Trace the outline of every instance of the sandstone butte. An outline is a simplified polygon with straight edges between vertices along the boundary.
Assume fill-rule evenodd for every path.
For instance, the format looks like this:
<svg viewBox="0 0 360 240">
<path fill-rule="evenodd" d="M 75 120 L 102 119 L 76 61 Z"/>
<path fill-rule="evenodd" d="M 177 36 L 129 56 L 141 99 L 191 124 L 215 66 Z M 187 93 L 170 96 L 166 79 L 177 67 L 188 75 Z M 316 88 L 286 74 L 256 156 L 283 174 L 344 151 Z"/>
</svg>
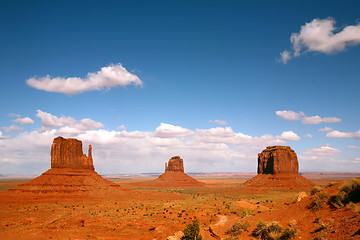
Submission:
<svg viewBox="0 0 360 240">
<path fill-rule="evenodd" d="M 266 188 L 279 189 L 283 189 L 306 190 L 311 189 L 314 185 L 311 181 L 305 178 L 298 173 L 299 166 L 297 156 L 294 150 L 293 150 L 288 146 L 269 146 L 264 150 L 258 154 L 258 166 L 257 171 L 258 175 L 242 184 L 246 187 Z"/>
<path fill-rule="evenodd" d="M 19 185 L 9 191 L 17 193 L 59 193 L 90 194 L 88 193 L 98 194 L 102 192 L 118 190 L 125 190 L 117 184 L 103 178 L 95 172 L 93 164 L 92 153 L 92 148 L 89 144 L 88 156 L 82 152 L 82 142 L 76 139 L 70 138 L 66 139 L 62 137 L 58 137 L 53 140 L 51 151 L 51 168 L 38 177 L 28 182 Z"/>
<path fill-rule="evenodd" d="M 158 177 L 157 179 L 150 181 L 134 183 L 132 185 L 138 186 L 151 187 L 204 187 L 205 184 L 195 179 L 184 173 L 184 168 L 183 159 L 180 158 L 180 156 L 173 156 L 165 165 L 165 172 Z"/>
</svg>

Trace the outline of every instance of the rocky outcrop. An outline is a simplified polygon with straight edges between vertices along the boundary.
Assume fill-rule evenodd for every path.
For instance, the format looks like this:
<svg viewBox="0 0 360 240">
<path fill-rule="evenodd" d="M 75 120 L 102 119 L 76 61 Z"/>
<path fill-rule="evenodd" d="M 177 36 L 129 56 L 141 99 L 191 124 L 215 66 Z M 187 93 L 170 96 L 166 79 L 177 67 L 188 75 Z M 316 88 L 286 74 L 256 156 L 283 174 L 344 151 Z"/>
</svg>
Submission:
<svg viewBox="0 0 360 240">
<path fill-rule="evenodd" d="M 92 155 L 92 148 L 89 144 L 88 157 L 83 153 L 82 146 L 82 142 L 76 139 L 70 138 L 66 139 L 62 137 L 58 137 L 54 139 L 51 150 L 51 168 L 60 168 L 83 169 L 89 169 L 94 170 Z"/>
<path fill-rule="evenodd" d="M 298 161 L 296 153 L 288 146 L 270 146 L 258 154 L 258 171 L 257 169 L 258 174 L 298 174 Z"/>
<path fill-rule="evenodd" d="M 101 177 L 101 176 L 94 171 L 92 155 L 92 148 L 89 144 L 88 156 L 84 155 L 82 149 L 82 142 L 76 139 L 70 138 L 66 139 L 61 137 L 56 137 L 53 142 L 51 149 L 51 168 L 40 176 L 28 182 L 18 185 L 17 187 L 9 190 L 18 193 L 31 193 L 42 194 L 46 193 L 63 194 L 90 194 L 97 195 L 105 193 L 109 193 L 113 194 L 118 192 L 118 190 L 124 190 L 119 185 Z"/>
<path fill-rule="evenodd" d="M 180 156 L 174 156 L 167 162 L 169 163 L 165 163 L 165 172 L 170 171 L 180 172 L 184 172 L 183 159 L 180 158 Z"/>
<path fill-rule="evenodd" d="M 243 185 L 244 187 L 249 188 L 260 191 L 264 190 L 275 189 L 283 190 L 287 189 L 298 190 L 310 190 L 314 185 L 311 181 L 298 174 L 298 169 L 299 169 L 297 156 L 295 152 L 288 146 L 270 146 L 258 154 L 258 170 L 257 168 L 258 175 L 247 181 Z"/>
<path fill-rule="evenodd" d="M 151 181 L 141 182 L 130 184 L 134 186 L 149 187 L 203 187 L 206 185 L 199 181 L 184 173 L 184 168 L 183 159 L 180 158 L 180 156 L 173 156 L 165 165 L 165 172 L 156 179 Z"/>
</svg>

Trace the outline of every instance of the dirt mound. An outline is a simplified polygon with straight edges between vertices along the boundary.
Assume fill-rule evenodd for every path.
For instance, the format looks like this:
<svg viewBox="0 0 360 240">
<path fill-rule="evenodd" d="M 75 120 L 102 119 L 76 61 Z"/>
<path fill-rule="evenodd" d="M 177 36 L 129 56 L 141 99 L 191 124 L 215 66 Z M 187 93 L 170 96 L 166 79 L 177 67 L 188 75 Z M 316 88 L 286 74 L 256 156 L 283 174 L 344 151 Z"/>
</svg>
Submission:
<svg viewBox="0 0 360 240">
<path fill-rule="evenodd" d="M 243 185 L 244 187 L 251 188 L 261 189 L 284 190 L 290 189 L 297 190 L 309 190 L 315 185 L 311 181 L 298 174 L 274 174 L 276 175 L 268 174 L 260 174 L 247 181 Z"/>
<path fill-rule="evenodd" d="M 119 190 L 123 189 L 119 185 L 112 182 L 108 180 L 103 178 L 93 170 L 85 170 L 62 168 L 52 168 L 42 174 L 38 177 L 28 182 L 20 184 L 15 188 L 8 190 L 14 192 L 20 192 L 45 193 L 74 193 L 78 194 L 85 193 L 94 194 L 99 191 L 112 191 L 117 189 Z"/>
</svg>

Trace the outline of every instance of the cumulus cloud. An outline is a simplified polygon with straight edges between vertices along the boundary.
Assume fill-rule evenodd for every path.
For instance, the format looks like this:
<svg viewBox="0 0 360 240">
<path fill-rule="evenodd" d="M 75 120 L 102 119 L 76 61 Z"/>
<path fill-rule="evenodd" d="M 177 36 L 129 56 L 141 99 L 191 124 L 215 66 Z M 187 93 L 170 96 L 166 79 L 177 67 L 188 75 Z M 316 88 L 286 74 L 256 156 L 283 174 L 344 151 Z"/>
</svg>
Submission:
<svg viewBox="0 0 360 240">
<path fill-rule="evenodd" d="M 129 72 L 120 64 L 113 65 L 112 64 L 106 67 L 102 67 L 100 71 L 93 73 L 88 73 L 86 78 L 72 77 L 67 78 L 61 77 L 57 77 L 53 78 L 48 75 L 44 77 L 37 77 L 29 78 L 26 82 L 28 85 L 34 88 L 50 92 L 54 92 L 63 93 L 69 95 L 76 95 L 76 94 L 88 91 L 107 89 L 120 86 L 125 87 L 129 85 L 142 86 L 143 84 L 139 77 Z"/>
<path fill-rule="evenodd" d="M 0 140 L 9 138 L 9 136 L 3 135 L 3 134 L 0 130 Z"/>
<path fill-rule="evenodd" d="M 344 51 L 348 46 L 354 46 L 360 44 L 360 24 L 347 26 L 342 29 L 338 30 L 335 26 L 336 21 L 332 18 L 322 19 L 317 18 L 306 24 L 302 26 L 300 32 L 296 33 L 292 33 L 290 39 L 292 46 L 291 52 L 286 50 L 281 53 L 281 60 L 285 65 L 292 57 L 296 57 L 306 52 L 318 52 L 326 54 L 332 54 Z"/>
<path fill-rule="evenodd" d="M 305 134 L 304 137 L 310 138 L 314 137 L 310 134 Z"/>
<path fill-rule="evenodd" d="M 4 136 L 0 133 L 0 167 L 4 172 L 27 173 L 31 172 L 40 173 L 50 167 L 50 150 L 53 139 L 58 136 L 77 138 L 82 141 L 85 149 L 88 144 L 93 144 L 93 154 L 95 166 L 100 173 L 158 172 L 163 171 L 164 162 L 174 155 L 179 155 L 185 160 L 186 171 L 256 171 L 256 155 L 267 146 L 285 144 L 289 141 L 300 139 L 295 132 L 287 131 L 275 136 L 267 134 L 259 136 L 251 136 L 247 134 L 235 131 L 230 127 L 219 127 L 207 129 L 197 129 L 193 130 L 178 126 L 162 123 L 152 131 L 128 131 L 124 128 L 113 130 L 104 129 L 102 124 L 87 118 L 79 120 L 65 116 L 56 116 L 38 109 L 37 114 L 41 121 L 42 128 L 29 132 L 22 132 L 12 138 Z M 30 172 L 29 165 L 33 169 Z"/>
<path fill-rule="evenodd" d="M 103 124 L 99 122 L 93 121 L 95 120 L 85 118 L 78 121 L 71 117 L 67 117 L 63 116 L 62 117 L 58 117 L 49 113 L 41 111 L 42 110 L 37 110 L 37 112 L 36 116 L 41 119 L 42 128 L 44 129 L 48 129 L 60 127 L 58 130 L 58 134 L 61 134 L 65 136 L 70 136 L 75 135 L 88 130 L 98 129 L 103 127 Z"/>
<path fill-rule="evenodd" d="M 37 112 L 36 116 L 41 119 L 41 123 L 43 127 L 49 128 L 54 127 L 58 127 L 66 125 L 72 125 L 76 123 L 76 120 L 70 117 L 58 117 L 46 112 L 40 111 L 42 110 L 37 110 Z"/>
<path fill-rule="evenodd" d="M 292 131 L 285 131 L 281 134 L 280 138 L 287 141 L 297 141 L 301 139 L 300 136 L 299 136 L 295 133 Z"/>
<path fill-rule="evenodd" d="M 333 129 L 329 127 L 326 127 L 318 129 L 319 132 L 329 132 L 333 130 Z"/>
<path fill-rule="evenodd" d="M 20 127 L 15 125 L 11 125 L 13 126 L 6 127 L 2 127 L 3 131 L 7 133 L 12 132 L 22 131 L 24 129 Z"/>
<path fill-rule="evenodd" d="M 335 130 L 332 131 L 327 133 L 326 136 L 326 137 L 331 138 L 352 138 L 359 139 L 360 141 L 360 130 L 353 132 L 342 132 Z"/>
<path fill-rule="evenodd" d="M 226 121 L 222 120 L 209 120 L 209 123 L 217 123 L 219 125 L 228 125 L 228 123 Z"/>
<path fill-rule="evenodd" d="M 16 123 L 20 123 L 22 125 L 29 125 L 34 123 L 34 122 L 31 118 L 27 117 L 23 117 L 25 118 L 18 118 L 14 120 L 11 120 Z"/>
<path fill-rule="evenodd" d="M 333 156 L 339 154 L 341 151 L 338 149 L 334 148 L 329 145 L 325 145 L 323 146 L 318 147 L 320 148 L 315 148 L 305 151 L 305 155 L 315 156 L 316 157 L 321 156 L 319 157 L 329 156 Z"/>
<path fill-rule="evenodd" d="M 292 120 L 290 121 L 300 120 L 302 116 L 304 116 L 303 112 L 299 112 L 299 113 L 293 111 L 285 110 L 283 111 L 276 111 L 276 115 L 280 118 L 286 120 Z"/>
<path fill-rule="evenodd" d="M 179 126 L 170 125 L 172 124 L 161 123 L 159 127 L 156 128 L 155 135 L 156 137 L 165 138 L 172 138 L 188 136 L 194 133 L 190 130 Z"/>
<path fill-rule="evenodd" d="M 302 112 L 296 112 L 288 110 L 283 110 L 285 111 L 276 111 L 276 115 L 280 118 L 286 120 L 294 121 L 299 120 L 301 120 L 303 124 L 310 124 L 329 123 L 334 123 L 341 122 L 341 119 L 334 117 L 322 117 L 315 115 L 317 116 L 307 116 Z"/>
</svg>

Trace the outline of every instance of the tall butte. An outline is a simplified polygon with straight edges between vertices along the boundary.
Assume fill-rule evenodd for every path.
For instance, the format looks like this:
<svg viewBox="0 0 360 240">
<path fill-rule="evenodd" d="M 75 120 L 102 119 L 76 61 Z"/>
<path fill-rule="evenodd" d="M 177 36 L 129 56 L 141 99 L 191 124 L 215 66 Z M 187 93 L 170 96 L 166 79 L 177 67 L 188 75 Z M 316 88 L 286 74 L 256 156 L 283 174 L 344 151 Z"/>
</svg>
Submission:
<svg viewBox="0 0 360 240">
<path fill-rule="evenodd" d="M 90 194 L 98 194 L 101 192 L 112 192 L 116 189 L 122 189 L 119 185 L 103 178 L 95 172 L 93 164 L 92 153 L 92 148 L 89 144 L 88 156 L 82 152 L 82 142 L 73 138 L 56 137 L 53 141 L 51 149 L 51 168 L 38 177 L 26 183 L 22 184 L 10 190 L 14 192 L 49 193 L 59 193 Z"/>
<path fill-rule="evenodd" d="M 273 189 L 283 189 L 306 190 L 311 188 L 315 185 L 311 181 L 305 178 L 298 173 L 299 166 L 297 156 L 294 150 L 293 150 L 288 146 L 269 146 L 264 150 L 258 154 L 258 166 L 257 171 L 258 175 L 251 179 L 247 181 L 243 184 L 244 186 L 251 187 Z"/>
<path fill-rule="evenodd" d="M 169 163 L 165 163 L 165 172 L 158 177 L 155 181 L 158 182 L 158 186 L 163 187 L 161 186 L 168 187 L 200 187 L 204 186 L 204 183 L 198 181 L 188 175 L 184 173 L 184 168 L 183 159 L 180 158 L 180 156 L 174 156 L 167 162 Z"/>
<path fill-rule="evenodd" d="M 165 172 L 158 177 L 157 179 L 149 181 L 143 182 L 132 183 L 131 185 L 137 186 L 150 187 L 201 187 L 205 186 L 205 184 L 195 179 L 184 173 L 184 166 L 183 159 L 180 158 L 180 156 L 173 156 L 165 165 Z"/>
</svg>

